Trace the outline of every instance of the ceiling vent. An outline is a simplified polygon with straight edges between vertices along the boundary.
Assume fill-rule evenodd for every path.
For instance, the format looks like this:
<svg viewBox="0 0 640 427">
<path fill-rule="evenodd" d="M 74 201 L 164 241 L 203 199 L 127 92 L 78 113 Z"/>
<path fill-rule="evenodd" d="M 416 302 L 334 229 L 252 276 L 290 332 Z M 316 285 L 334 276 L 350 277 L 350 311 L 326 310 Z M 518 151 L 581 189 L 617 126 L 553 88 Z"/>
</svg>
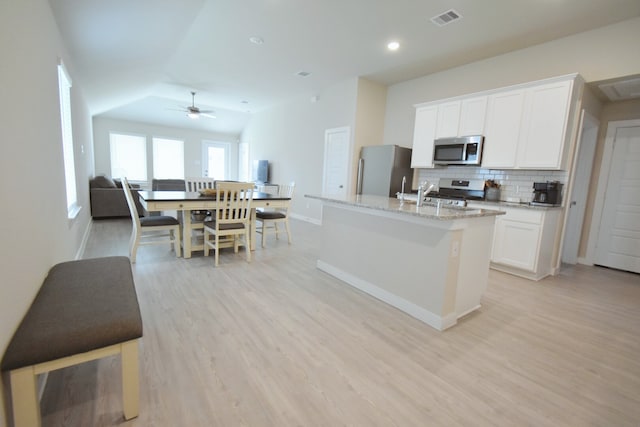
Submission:
<svg viewBox="0 0 640 427">
<path fill-rule="evenodd" d="M 439 26 L 443 26 L 458 20 L 463 16 L 456 11 L 451 9 L 437 16 L 431 18 L 432 22 Z"/>
<path fill-rule="evenodd" d="M 617 101 L 636 98 L 640 97 L 640 77 L 636 76 L 625 80 L 620 80 L 612 82 L 600 84 L 598 87 L 605 93 L 610 100 Z"/>
</svg>

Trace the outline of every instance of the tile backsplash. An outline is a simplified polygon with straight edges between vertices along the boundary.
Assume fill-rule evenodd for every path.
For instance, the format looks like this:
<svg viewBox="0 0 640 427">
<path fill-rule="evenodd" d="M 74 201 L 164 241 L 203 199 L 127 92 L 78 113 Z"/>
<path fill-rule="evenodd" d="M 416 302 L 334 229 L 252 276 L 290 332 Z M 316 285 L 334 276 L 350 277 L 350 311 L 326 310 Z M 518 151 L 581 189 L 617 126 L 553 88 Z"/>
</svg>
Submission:
<svg viewBox="0 0 640 427">
<path fill-rule="evenodd" d="M 508 170 L 485 169 L 479 167 L 457 166 L 449 166 L 447 167 L 428 169 L 416 169 L 414 172 L 414 183 L 421 182 L 426 180 L 437 184 L 440 178 L 451 178 L 472 179 L 493 180 L 500 184 L 500 200 L 507 201 L 515 201 L 528 202 L 532 200 L 533 182 L 558 181 L 565 184 L 568 178 L 568 171 Z"/>
</svg>

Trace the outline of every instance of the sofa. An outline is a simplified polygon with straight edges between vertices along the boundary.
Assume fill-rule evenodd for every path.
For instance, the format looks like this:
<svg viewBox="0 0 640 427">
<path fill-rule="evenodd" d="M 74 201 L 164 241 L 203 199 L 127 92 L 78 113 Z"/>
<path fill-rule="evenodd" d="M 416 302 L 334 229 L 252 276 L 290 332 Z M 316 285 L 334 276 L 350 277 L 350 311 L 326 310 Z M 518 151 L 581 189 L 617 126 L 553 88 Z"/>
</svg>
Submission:
<svg viewBox="0 0 640 427">
<path fill-rule="evenodd" d="M 90 180 L 90 194 L 91 214 L 93 218 L 103 218 L 130 217 L 130 213 L 122 186 L 122 183 L 118 180 L 113 180 L 105 176 L 96 176 Z M 144 216 L 145 211 L 139 201 L 137 191 L 140 187 L 135 184 L 130 184 L 139 216 Z"/>
</svg>

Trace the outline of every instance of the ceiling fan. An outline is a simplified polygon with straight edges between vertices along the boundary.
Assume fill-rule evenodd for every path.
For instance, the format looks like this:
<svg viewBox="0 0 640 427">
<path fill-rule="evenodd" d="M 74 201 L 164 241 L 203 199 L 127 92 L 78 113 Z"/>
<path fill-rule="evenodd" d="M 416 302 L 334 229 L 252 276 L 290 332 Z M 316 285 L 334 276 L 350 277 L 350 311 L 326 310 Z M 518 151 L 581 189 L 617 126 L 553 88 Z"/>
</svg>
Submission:
<svg viewBox="0 0 640 427">
<path fill-rule="evenodd" d="M 195 106 L 195 96 L 196 92 L 191 91 L 192 99 L 192 105 L 188 106 L 183 109 L 179 110 L 180 111 L 186 112 L 188 117 L 192 119 L 197 119 L 201 116 L 214 119 L 216 118 L 213 110 L 201 110 Z"/>
</svg>

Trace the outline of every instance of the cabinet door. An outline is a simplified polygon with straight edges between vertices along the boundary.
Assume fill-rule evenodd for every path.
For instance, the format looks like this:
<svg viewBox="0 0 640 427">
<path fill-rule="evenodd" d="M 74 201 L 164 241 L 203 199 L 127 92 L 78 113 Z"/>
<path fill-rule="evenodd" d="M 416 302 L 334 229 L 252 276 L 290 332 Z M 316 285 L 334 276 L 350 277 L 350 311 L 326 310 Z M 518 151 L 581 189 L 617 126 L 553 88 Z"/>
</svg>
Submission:
<svg viewBox="0 0 640 427">
<path fill-rule="evenodd" d="M 492 256 L 492 261 L 521 269 L 535 273 L 539 247 L 539 241 L 541 226 L 537 224 L 511 220 L 507 218 L 500 218 L 496 223 Z"/>
<path fill-rule="evenodd" d="M 482 159 L 482 166 L 489 168 L 514 168 L 516 165 L 519 137 L 525 94 L 523 89 L 490 95 L 488 101 L 485 138 Z"/>
<path fill-rule="evenodd" d="M 414 135 L 411 164 L 411 168 L 429 168 L 433 167 L 433 150 L 437 119 L 437 106 L 421 107 L 416 110 L 414 130 Z"/>
<path fill-rule="evenodd" d="M 461 105 L 461 101 L 454 101 L 438 105 L 436 138 L 453 137 L 458 136 L 458 130 L 460 118 Z"/>
<path fill-rule="evenodd" d="M 467 99 L 463 100 L 461 105 L 460 118 L 458 130 L 458 136 L 480 135 L 484 135 L 486 114 L 487 101 L 488 97 L 482 97 Z"/>
<path fill-rule="evenodd" d="M 525 111 L 523 117 L 523 124 L 518 155 L 518 166 L 523 168 L 552 169 L 560 169 L 563 165 L 563 154 L 570 102 L 571 92 L 573 81 L 565 81 L 536 87 L 528 89 Z"/>
</svg>

